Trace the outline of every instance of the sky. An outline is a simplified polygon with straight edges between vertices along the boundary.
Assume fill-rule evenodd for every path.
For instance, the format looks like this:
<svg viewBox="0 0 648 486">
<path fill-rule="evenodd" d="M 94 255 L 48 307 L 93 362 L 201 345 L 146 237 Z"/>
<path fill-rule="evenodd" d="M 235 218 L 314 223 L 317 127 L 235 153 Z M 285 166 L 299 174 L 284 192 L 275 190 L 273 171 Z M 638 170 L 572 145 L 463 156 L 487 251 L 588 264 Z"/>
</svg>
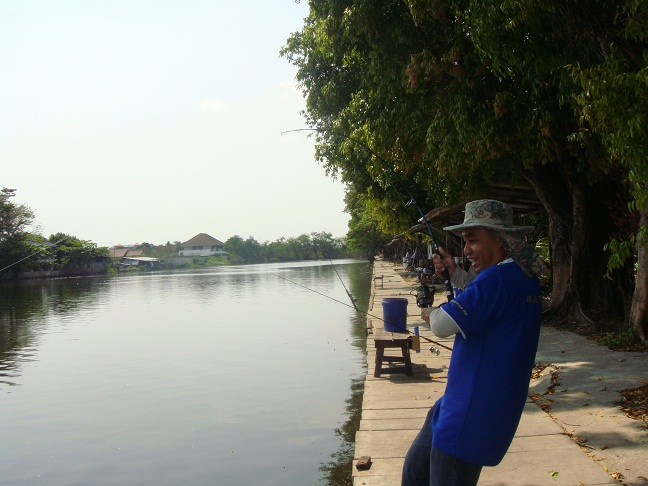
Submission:
<svg viewBox="0 0 648 486">
<path fill-rule="evenodd" d="M 0 0 L 0 186 L 17 190 L 13 202 L 27 205 L 35 212 L 34 230 L 46 237 L 60 232 L 104 246 L 185 241 L 201 232 L 223 241 L 235 235 L 263 242 L 324 231 L 338 238 L 346 234 L 349 215 L 344 212 L 344 185 L 330 178 L 314 159 L 313 138 L 304 133 L 281 133 L 307 126 L 301 113 L 306 104 L 295 79 L 296 68 L 278 54 L 291 33 L 300 30 L 308 13 L 307 0 L 224 0 Z"/>
</svg>

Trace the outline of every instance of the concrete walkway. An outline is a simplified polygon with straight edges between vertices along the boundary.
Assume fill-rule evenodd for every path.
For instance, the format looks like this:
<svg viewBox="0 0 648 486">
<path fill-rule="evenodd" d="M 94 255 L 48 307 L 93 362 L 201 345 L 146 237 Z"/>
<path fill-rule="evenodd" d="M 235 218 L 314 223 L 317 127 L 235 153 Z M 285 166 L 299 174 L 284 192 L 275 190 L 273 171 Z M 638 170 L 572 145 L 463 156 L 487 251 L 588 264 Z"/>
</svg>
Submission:
<svg viewBox="0 0 648 486">
<path fill-rule="evenodd" d="M 589 344 L 597 349 L 586 349 L 587 355 L 603 355 L 600 347 L 570 333 L 564 333 L 544 327 L 536 362 L 550 363 L 541 377 L 533 381 L 530 393 L 537 394 L 549 408 L 549 414 L 529 399 L 512 445 L 501 464 L 493 468 L 483 468 L 479 485 L 598 485 L 609 484 L 648 485 L 648 442 L 648 433 L 641 422 L 627 418 L 612 402 L 619 399 L 618 390 L 641 386 L 640 375 L 648 375 L 648 353 L 640 353 L 632 358 L 625 352 L 622 359 L 613 354 L 608 360 L 616 363 L 614 376 L 625 374 L 621 389 L 611 383 L 610 362 L 602 370 L 591 360 L 586 367 L 574 357 Z M 427 349 L 432 345 L 421 338 L 421 352 L 411 352 L 414 376 L 410 378 L 404 374 L 384 374 L 378 378 L 373 377 L 375 350 L 370 333 L 367 348 L 367 374 L 360 427 L 356 437 L 354 465 L 361 456 L 371 456 L 371 468 L 360 471 L 353 467 L 354 485 L 379 486 L 399 486 L 404 455 L 421 427 L 427 412 L 444 391 L 450 352 L 442 348 L 438 356 Z M 415 287 L 395 272 L 402 267 L 376 260 L 374 273 L 374 288 L 370 303 L 368 327 L 382 328 L 382 297 L 408 297 L 408 330 L 418 324 L 422 336 L 452 347 L 452 340 L 439 340 L 426 329 L 415 301 Z M 592 443 L 586 444 L 588 433 L 595 437 Z M 435 306 L 445 298 L 438 294 Z M 568 381 L 570 389 L 564 389 L 562 384 Z M 598 378 L 607 376 L 604 385 Z M 545 394 L 548 388 L 554 390 L 551 395 Z M 587 400 L 589 404 L 579 403 L 578 399 Z M 567 359 L 571 368 L 565 369 Z"/>
</svg>

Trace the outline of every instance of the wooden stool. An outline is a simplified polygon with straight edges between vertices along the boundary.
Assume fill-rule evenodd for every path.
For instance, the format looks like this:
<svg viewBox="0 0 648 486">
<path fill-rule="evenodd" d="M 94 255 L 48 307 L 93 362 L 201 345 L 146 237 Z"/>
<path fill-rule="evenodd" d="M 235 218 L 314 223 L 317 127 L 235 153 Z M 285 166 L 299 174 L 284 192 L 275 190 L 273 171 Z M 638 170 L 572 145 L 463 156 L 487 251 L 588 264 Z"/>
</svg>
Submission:
<svg viewBox="0 0 648 486">
<path fill-rule="evenodd" d="M 389 332 L 379 328 L 375 330 L 374 336 L 376 351 L 376 358 L 374 377 L 380 377 L 382 373 L 405 373 L 409 376 L 413 376 L 412 367 L 409 350 L 411 349 L 412 341 L 408 332 Z M 387 348 L 400 348 L 403 356 L 385 356 L 383 351 Z M 405 367 L 392 367 L 382 368 L 383 361 L 390 363 L 404 363 Z"/>
</svg>

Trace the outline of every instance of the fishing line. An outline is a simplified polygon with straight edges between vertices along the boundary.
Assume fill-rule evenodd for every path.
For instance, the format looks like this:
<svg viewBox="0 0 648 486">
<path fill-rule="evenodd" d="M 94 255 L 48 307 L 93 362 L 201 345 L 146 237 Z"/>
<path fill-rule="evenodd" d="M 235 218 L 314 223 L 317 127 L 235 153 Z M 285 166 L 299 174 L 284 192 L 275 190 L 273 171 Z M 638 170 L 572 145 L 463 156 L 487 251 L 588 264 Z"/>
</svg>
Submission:
<svg viewBox="0 0 648 486">
<path fill-rule="evenodd" d="M 353 308 L 358 312 L 370 317 L 383 321 L 383 319 L 379 317 L 373 315 L 365 311 L 358 309 L 356 305 L 350 305 L 347 303 L 313 289 L 284 277 L 275 273 L 271 273 L 279 278 L 309 291 L 317 294 L 338 303 L 348 307 Z"/>
<path fill-rule="evenodd" d="M 32 257 L 45 252 L 45 248 L 42 248 L 19 260 L 12 263 L 4 268 L 0 269 L 0 273 L 25 260 L 32 258 Z M 54 247 L 59 246 L 62 242 L 67 240 L 71 238 L 69 235 L 53 243 L 51 243 Z"/>
<path fill-rule="evenodd" d="M 327 255 L 327 257 L 346 292 L 356 311 L 384 322 L 384 319 L 374 316 L 370 314 L 359 309 L 356 304 L 354 298 L 344 283 L 331 259 Z M 404 330 L 410 334 L 415 335 L 429 342 L 444 348 L 451 351 L 453 349 L 449 347 L 420 335 L 406 329 Z M 344 305 L 350 307 L 348 304 L 341 302 L 326 295 L 304 286 L 300 285 L 302 287 L 317 293 L 331 299 Z M 292 282 L 289 279 L 288 281 L 298 286 L 299 284 Z"/>
<path fill-rule="evenodd" d="M 405 206 L 414 205 L 418 211 L 432 241 L 433 245 L 434 253 L 440 256 L 440 250 L 432 229 L 427 219 L 425 214 L 412 193 L 397 174 L 394 169 L 386 160 L 371 149 L 368 145 L 353 138 L 343 133 L 335 131 L 315 128 L 303 128 L 284 131 L 282 135 L 288 133 L 298 133 L 304 131 L 308 131 L 322 133 L 328 133 L 339 136 L 356 144 L 378 159 L 382 164 L 398 183 L 410 199 L 408 203 L 405 203 Z M 442 274 L 446 291 L 446 297 L 449 302 L 454 299 L 454 291 L 450 279 L 449 271 L 445 269 Z"/>
<path fill-rule="evenodd" d="M 304 289 L 317 294 L 321 296 L 350 308 L 354 308 L 357 312 L 378 320 L 382 322 L 385 322 L 383 318 L 373 315 L 366 311 L 359 309 L 354 305 L 352 306 L 328 295 L 306 286 L 284 277 L 276 273 L 270 273 L 279 278 Z M 443 348 L 452 352 L 452 348 L 436 341 L 420 335 L 416 336 L 430 343 Z M 412 331 L 406 329 L 403 331 L 413 335 L 417 335 Z"/>
</svg>

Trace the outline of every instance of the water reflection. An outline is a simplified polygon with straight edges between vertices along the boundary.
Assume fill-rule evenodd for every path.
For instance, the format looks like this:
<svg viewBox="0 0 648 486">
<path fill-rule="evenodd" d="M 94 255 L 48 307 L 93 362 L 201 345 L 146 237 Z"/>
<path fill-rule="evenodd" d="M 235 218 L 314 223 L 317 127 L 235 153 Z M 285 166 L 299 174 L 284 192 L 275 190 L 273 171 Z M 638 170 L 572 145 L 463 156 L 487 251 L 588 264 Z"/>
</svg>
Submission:
<svg viewBox="0 0 648 486">
<path fill-rule="evenodd" d="M 330 263 L 315 262 L 305 265 L 266 265 L 183 272 L 9 284 L 0 286 L 0 460 L 0 484 L 44 480 L 49 484 L 177 484 L 184 481 L 193 484 L 350 484 L 354 414 L 359 414 L 358 391 L 364 376 L 365 318 L 302 287 L 308 287 L 342 301 L 349 299 Z M 367 309 L 371 271 L 366 263 L 336 262 L 335 266 L 361 308 Z M 299 287 L 277 277 L 282 274 L 304 286 Z"/>
<path fill-rule="evenodd" d="M 336 435 L 340 438 L 341 442 L 340 448 L 331 456 L 332 460 L 327 463 L 321 464 L 320 469 L 325 475 L 329 485 L 334 486 L 353 486 L 352 472 L 355 440 L 355 434 L 359 429 L 361 417 L 364 388 L 364 372 L 361 376 L 352 378 L 350 384 L 350 395 L 347 399 L 345 410 L 347 418 L 343 425 L 335 430 Z M 356 300 L 356 307 L 361 310 L 368 310 L 371 287 L 371 265 L 359 265 L 349 268 L 348 273 L 349 282 L 348 289 L 351 294 Z M 353 322 L 354 345 L 360 349 L 362 356 L 366 355 L 367 340 L 366 335 L 366 317 L 361 313 L 356 313 Z"/>
<path fill-rule="evenodd" d="M 51 322 L 68 315 L 84 306 L 105 288 L 102 284 L 103 279 L 90 278 L 76 279 L 49 280 L 36 282 L 4 283 L 0 284 L 0 385 L 14 386 L 19 384 L 15 379 L 19 377 L 21 365 L 37 359 L 38 339 Z"/>
</svg>

